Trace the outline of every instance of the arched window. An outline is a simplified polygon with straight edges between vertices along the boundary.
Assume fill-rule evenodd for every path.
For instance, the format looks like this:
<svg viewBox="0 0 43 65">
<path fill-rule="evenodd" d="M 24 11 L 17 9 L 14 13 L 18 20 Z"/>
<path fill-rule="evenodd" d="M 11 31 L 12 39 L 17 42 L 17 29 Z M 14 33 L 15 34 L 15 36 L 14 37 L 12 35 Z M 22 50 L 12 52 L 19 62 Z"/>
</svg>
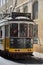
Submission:
<svg viewBox="0 0 43 65">
<path fill-rule="evenodd" d="M 26 13 L 28 12 L 28 6 L 27 5 L 23 7 L 23 12 Z"/>
<path fill-rule="evenodd" d="M 33 4 L 32 9 L 33 13 L 32 11 L 33 16 L 32 17 L 33 19 L 37 19 L 38 17 L 38 1 L 35 1 Z"/>
<path fill-rule="evenodd" d="M 18 8 L 17 7 L 16 12 L 20 12 L 20 8 Z"/>
</svg>

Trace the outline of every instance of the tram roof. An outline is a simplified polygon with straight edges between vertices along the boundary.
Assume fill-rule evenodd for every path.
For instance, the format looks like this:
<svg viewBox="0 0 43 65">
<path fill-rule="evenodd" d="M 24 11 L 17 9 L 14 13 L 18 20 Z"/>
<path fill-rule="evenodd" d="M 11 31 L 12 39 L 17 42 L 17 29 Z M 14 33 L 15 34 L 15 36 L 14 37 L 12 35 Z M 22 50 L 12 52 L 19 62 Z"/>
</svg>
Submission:
<svg viewBox="0 0 43 65">
<path fill-rule="evenodd" d="M 10 21 L 28 21 L 33 22 L 33 20 L 31 18 L 31 13 L 24 13 L 12 12 L 12 18 L 7 20 Z"/>
<path fill-rule="evenodd" d="M 26 21 L 33 22 L 33 20 L 29 19 L 12 19 L 7 21 Z"/>
</svg>

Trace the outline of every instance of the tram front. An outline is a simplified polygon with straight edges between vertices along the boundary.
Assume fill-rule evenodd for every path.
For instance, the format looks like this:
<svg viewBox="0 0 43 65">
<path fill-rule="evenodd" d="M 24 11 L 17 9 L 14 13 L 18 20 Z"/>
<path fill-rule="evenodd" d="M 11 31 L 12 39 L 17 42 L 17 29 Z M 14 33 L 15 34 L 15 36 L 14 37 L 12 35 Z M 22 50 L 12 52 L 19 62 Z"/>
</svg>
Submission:
<svg viewBox="0 0 43 65">
<path fill-rule="evenodd" d="M 10 22 L 10 41 L 9 48 L 9 52 L 15 54 L 15 53 L 18 54 L 30 54 L 31 55 L 33 51 L 33 22 L 30 18 L 23 16 L 24 14 L 21 16 L 20 15 L 22 14 L 17 14 L 19 15 L 18 17 L 16 13 L 16 17 L 14 15 L 12 16 L 16 18 L 14 18 L 8 22 Z M 20 16 L 20 17 L 19 18 L 19 16 Z"/>
</svg>

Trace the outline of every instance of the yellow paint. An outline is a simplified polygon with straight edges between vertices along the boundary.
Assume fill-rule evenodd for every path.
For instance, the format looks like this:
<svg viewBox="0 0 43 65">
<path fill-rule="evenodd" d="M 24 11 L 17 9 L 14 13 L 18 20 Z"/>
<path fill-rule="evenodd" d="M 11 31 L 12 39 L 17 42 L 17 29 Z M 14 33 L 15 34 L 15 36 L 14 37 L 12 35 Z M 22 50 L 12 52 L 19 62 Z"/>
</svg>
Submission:
<svg viewBox="0 0 43 65">
<path fill-rule="evenodd" d="M 9 49 L 9 47 L 10 39 L 8 38 L 4 39 L 3 40 L 2 42 L 3 46 L 4 50 L 5 48 L 8 49 Z M 5 46 L 6 44 L 6 48 Z"/>
<path fill-rule="evenodd" d="M 26 49 L 9 49 L 9 52 L 33 52 L 33 48 L 27 48 L 29 49 L 24 48 Z"/>
</svg>

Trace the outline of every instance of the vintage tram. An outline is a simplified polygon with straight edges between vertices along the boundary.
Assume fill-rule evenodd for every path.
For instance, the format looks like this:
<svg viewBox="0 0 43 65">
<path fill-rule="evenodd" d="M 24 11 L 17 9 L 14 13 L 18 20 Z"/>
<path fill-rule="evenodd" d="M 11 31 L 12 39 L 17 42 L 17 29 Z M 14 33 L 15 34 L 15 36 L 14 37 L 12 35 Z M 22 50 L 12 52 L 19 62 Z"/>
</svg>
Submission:
<svg viewBox="0 0 43 65">
<path fill-rule="evenodd" d="M 31 14 L 29 13 L 17 13 L 13 12 L 12 15 L 12 17 L 10 18 L 8 18 L 1 23 L 0 26 L 1 28 L 2 26 L 2 38 L 3 50 L 8 53 L 8 57 L 9 56 L 15 57 L 19 55 L 19 56 L 22 55 L 28 55 L 26 54 L 31 55 L 32 55 L 33 51 L 33 26 L 34 24 L 32 19 L 31 21 Z"/>
</svg>

